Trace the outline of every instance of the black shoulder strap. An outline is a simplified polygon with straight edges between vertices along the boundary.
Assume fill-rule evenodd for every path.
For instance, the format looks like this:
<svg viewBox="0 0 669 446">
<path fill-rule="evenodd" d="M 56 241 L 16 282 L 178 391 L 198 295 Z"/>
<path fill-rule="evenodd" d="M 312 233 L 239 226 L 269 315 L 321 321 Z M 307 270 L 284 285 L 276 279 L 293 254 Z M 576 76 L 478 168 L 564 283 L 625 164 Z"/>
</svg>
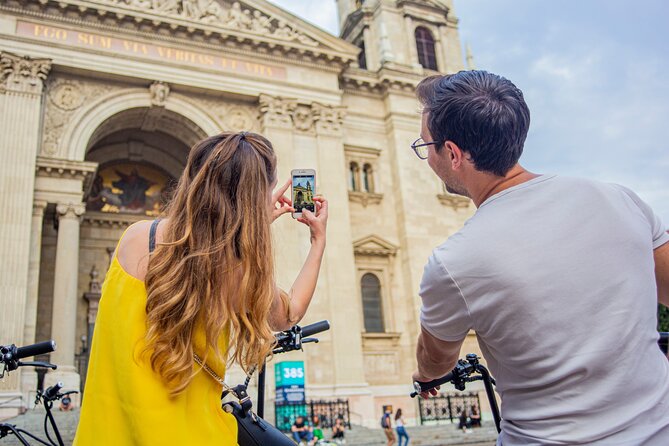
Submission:
<svg viewBox="0 0 669 446">
<path fill-rule="evenodd" d="M 150 229 L 149 240 L 149 253 L 151 253 L 155 250 L 156 236 L 156 232 L 158 224 L 160 220 L 156 218 L 153 222 Z"/>
</svg>

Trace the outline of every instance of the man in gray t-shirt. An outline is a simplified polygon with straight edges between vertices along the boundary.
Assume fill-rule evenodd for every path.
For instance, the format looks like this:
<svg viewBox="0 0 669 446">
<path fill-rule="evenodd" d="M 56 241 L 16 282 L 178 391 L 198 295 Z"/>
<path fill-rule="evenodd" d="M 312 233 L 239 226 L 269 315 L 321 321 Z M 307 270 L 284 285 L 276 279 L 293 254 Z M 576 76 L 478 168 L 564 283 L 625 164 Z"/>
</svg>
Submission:
<svg viewBox="0 0 669 446">
<path fill-rule="evenodd" d="M 434 250 L 425 267 L 420 293 L 423 302 L 417 351 L 418 369 L 413 378 L 423 382 L 442 376 L 455 365 L 463 341 L 470 329 L 476 332 L 484 357 L 497 382 L 502 402 L 502 431 L 497 444 L 512 445 L 669 445 L 669 362 L 657 347 L 657 302 L 669 306 L 669 235 L 657 216 L 635 193 L 623 187 L 580 179 L 529 173 L 518 164 L 529 125 L 529 113 L 521 92 L 507 79 L 477 70 L 449 75 L 429 77 L 418 86 L 418 96 L 424 106 L 421 140 L 413 148 L 445 183 L 448 191 L 470 197 L 479 209 L 463 228 Z"/>
</svg>

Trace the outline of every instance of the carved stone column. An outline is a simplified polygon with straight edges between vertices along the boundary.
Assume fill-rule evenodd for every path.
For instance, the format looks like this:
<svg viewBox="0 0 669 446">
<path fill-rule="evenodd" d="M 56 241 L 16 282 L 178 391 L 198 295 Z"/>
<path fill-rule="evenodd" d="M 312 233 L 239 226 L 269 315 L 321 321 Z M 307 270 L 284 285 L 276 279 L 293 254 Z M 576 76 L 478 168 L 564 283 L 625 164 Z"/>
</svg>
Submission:
<svg viewBox="0 0 669 446">
<path fill-rule="evenodd" d="M 76 320 L 78 296 L 78 270 L 80 221 L 85 209 L 85 203 L 59 203 L 56 207 L 58 222 L 58 232 L 56 253 L 52 323 L 52 338 L 57 342 L 57 350 L 50 355 L 51 361 L 58 366 L 57 370 L 47 374 L 45 381 L 45 386 L 61 380 L 64 384 L 66 389 L 79 389 L 80 380 L 75 365 L 76 333 Z"/>
<path fill-rule="evenodd" d="M 2 342 L 20 345 L 23 340 L 28 278 L 35 162 L 40 131 L 41 98 L 45 80 L 50 70 L 50 61 L 46 59 L 33 59 L 0 51 L 0 135 L 0 160 L 0 210 L 0 229 L 0 258 L 4 260 L 0 271 L 0 289 L 2 293 L 2 310 L 0 314 L 0 326 L 2 330 Z M 17 396 L 20 390 L 19 373 L 13 373 L 0 382 L 0 403 Z M 20 401 L 1 405 L 3 409 L 20 406 Z"/>
<path fill-rule="evenodd" d="M 42 231 L 44 211 L 48 202 L 41 200 L 34 200 L 33 207 L 29 258 L 28 289 L 25 310 L 25 321 L 22 345 L 32 344 L 36 342 L 35 336 L 36 326 L 40 265 L 41 253 Z M 34 391 L 37 386 L 37 374 L 33 368 L 28 367 L 21 369 L 21 386 L 22 392 L 26 398 L 23 403 L 27 407 L 29 392 Z"/>
</svg>

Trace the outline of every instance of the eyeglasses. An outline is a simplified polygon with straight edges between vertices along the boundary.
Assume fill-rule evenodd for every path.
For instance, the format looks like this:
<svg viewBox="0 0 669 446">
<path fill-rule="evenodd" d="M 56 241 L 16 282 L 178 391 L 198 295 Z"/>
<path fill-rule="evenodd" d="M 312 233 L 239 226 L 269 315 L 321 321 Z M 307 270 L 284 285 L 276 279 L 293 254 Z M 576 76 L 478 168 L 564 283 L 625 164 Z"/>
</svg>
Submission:
<svg viewBox="0 0 669 446">
<path fill-rule="evenodd" d="M 421 136 L 419 138 L 412 143 L 411 147 L 415 153 L 419 158 L 419 159 L 423 160 L 427 159 L 428 155 L 428 146 L 433 145 L 438 146 L 442 144 L 442 141 L 424 142 Z"/>
</svg>

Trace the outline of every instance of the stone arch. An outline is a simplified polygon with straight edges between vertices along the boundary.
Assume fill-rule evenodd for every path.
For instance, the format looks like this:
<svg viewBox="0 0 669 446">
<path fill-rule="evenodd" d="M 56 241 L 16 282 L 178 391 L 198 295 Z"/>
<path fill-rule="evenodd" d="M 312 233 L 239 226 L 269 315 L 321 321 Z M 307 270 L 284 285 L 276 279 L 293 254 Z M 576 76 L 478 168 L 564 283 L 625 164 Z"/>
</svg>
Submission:
<svg viewBox="0 0 669 446">
<path fill-rule="evenodd" d="M 124 111 L 135 108 L 148 108 L 152 107 L 150 94 L 148 89 L 140 89 L 136 88 L 118 91 L 104 95 L 86 107 L 81 107 L 72 117 L 70 121 L 72 123 L 65 131 L 62 138 L 59 153 L 66 154 L 66 158 L 79 161 L 84 160 L 89 142 L 95 131 L 108 119 Z M 170 94 L 165 102 L 164 108 L 185 118 L 201 129 L 208 137 L 220 132 L 221 126 L 210 116 L 204 111 L 192 104 Z"/>
</svg>

